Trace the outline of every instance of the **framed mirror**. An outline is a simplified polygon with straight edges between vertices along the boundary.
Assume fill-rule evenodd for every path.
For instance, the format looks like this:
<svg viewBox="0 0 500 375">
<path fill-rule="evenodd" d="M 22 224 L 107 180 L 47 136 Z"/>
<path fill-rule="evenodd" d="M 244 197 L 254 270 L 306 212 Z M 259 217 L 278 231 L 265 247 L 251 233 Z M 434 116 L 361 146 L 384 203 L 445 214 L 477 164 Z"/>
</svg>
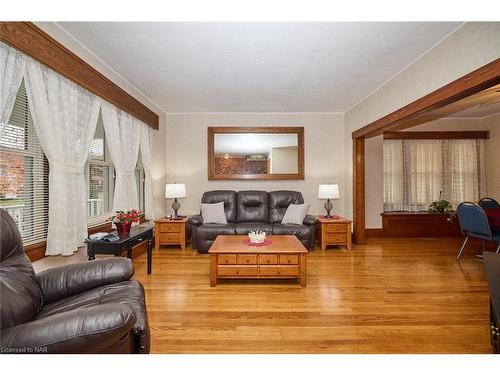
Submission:
<svg viewBox="0 0 500 375">
<path fill-rule="evenodd" d="M 208 180 L 299 180 L 304 179 L 304 127 L 208 127 Z"/>
</svg>

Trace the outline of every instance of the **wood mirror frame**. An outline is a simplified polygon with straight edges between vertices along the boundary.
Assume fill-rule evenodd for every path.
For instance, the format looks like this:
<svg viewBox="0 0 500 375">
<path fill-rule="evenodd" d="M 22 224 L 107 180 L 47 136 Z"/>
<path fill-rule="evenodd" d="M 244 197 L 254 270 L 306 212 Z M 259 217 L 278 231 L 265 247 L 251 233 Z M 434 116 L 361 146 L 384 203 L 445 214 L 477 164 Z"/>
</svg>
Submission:
<svg viewBox="0 0 500 375">
<path fill-rule="evenodd" d="M 211 180 L 303 180 L 305 175 L 304 148 L 304 127 L 208 127 L 208 179 Z M 272 174 L 268 173 L 264 174 L 216 174 L 215 163 L 214 139 L 216 134 L 227 134 L 229 133 L 238 133 L 242 134 L 255 133 L 284 134 L 290 133 L 297 134 L 298 146 L 298 173 L 294 173 Z"/>
</svg>

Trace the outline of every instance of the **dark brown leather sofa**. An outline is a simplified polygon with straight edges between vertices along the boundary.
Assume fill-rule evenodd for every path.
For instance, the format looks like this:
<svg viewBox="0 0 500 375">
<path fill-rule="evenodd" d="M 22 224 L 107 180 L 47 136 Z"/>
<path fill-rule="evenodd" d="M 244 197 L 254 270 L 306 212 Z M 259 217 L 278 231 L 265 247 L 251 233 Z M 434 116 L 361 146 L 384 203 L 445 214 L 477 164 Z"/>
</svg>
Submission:
<svg viewBox="0 0 500 375">
<path fill-rule="evenodd" d="M 36 274 L 29 260 L 25 254 L 20 234 L 13 220 L 4 210 L 0 211 L 0 353 L 150 353 L 150 337 L 143 286 L 137 281 L 130 280 L 134 273 L 134 268 L 130 260 L 125 258 L 113 258 L 69 265 L 55 268 Z"/>
<path fill-rule="evenodd" d="M 315 217 L 307 215 L 302 225 L 280 224 L 289 204 L 304 204 L 303 196 L 300 192 L 283 190 L 270 192 L 262 191 L 244 191 L 216 190 L 203 193 L 201 203 L 211 203 L 224 202 L 224 208 L 228 224 L 204 224 L 201 215 L 195 215 L 190 218 L 193 248 L 202 253 L 206 253 L 215 239 L 218 235 L 247 234 L 251 231 L 258 230 L 265 231 L 269 234 L 294 235 L 303 243 L 305 247 L 312 250 L 314 246 L 315 225 L 317 221 Z"/>
</svg>

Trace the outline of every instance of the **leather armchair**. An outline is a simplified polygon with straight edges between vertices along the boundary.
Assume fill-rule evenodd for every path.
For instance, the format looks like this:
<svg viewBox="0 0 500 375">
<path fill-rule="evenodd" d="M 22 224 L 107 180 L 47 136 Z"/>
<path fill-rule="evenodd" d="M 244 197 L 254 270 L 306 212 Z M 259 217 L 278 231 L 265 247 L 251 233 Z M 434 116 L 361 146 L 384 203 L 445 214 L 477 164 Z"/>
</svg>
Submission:
<svg viewBox="0 0 500 375">
<path fill-rule="evenodd" d="M 191 226 L 191 231 L 193 248 L 205 254 L 217 236 L 223 234 L 227 235 L 236 234 L 247 234 L 251 231 L 262 230 L 269 234 L 294 235 L 303 243 L 305 247 L 312 250 L 314 246 L 315 225 L 318 219 L 308 214 L 302 224 L 298 225 L 280 224 L 289 204 L 304 204 L 302 193 L 294 191 L 275 191 L 271 192 L 259 191 L 239 191 L 216 190 L 203 193 L 201 203 L 212 203 L 223 202 L 228 224 L 204 224 L 201 215 L 194 215 L 188 220 Z"/>
<path fill-rule="evenodd" d="M 149 353 L 150 337 L 143 287 L 138 281 L 130 280 L 134 273 L 133 265 L 129 259 L 121 258 L 114 258 L 81 263 L 49 269 L 36 275 L 25 253 L 19 232 L 13 220 L 4 210 L 0 210 L 0 351 L 4 353 Z"/>
</svg>

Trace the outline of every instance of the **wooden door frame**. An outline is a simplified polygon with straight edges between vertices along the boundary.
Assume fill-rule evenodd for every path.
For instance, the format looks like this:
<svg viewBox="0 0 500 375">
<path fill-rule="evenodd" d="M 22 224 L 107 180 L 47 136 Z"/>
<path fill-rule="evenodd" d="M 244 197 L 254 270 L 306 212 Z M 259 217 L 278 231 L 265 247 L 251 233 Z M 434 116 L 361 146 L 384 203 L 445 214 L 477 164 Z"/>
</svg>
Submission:
<svg viewBox="0 0 500 375">
<path fill-rule="evenodd" d="M 389 114 L 357 130 L 352 133 L 353 143 L 353 219 L 354 243 L 363 245 L 366 241 L 365 214 L 365 139 L 378 135 L 402 123 L 443 107 L 500 83 L 500 59 L 496 59 L 490 63 L 436 90 Z"/>
</svg>

